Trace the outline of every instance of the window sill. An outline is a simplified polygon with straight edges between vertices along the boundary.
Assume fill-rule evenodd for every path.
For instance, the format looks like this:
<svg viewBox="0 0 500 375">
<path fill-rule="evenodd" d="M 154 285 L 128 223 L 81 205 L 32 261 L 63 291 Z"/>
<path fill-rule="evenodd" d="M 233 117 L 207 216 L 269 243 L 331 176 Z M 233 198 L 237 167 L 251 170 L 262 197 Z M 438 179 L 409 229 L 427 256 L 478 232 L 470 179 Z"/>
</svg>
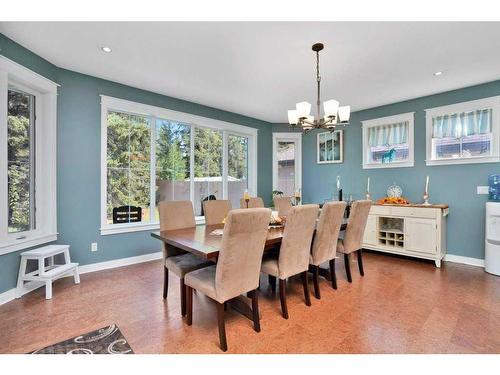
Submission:
<svg viewBox="0 0 500 375">
<path fill-rule="evenodd" d="M 470 158 L 445 159 L 437 160 L 426 160 L 426 166 L 451 165 L 461 165 L 468 164 L 487 163 L 491 163 L 500 162 L 500 157 L 472 157 Z"/>
<path fill-rule="evenodd" d="M 159 230 L 160 226 L 158 222 L 156 223 L 139 223 L 121 224 L 109 225 L 105 227 L 100 227 L 100 235 L 112 235 L 117 234 L 130 233 L 144 231 L 148 231 Z M 202 215 L 195 218 L 197 225 L 205 224 L 205 219 Z"/>
<path fill-rule="evenodd" d="M 369 169 L 390 168 L 410 167 L 414 167 L 414 163 L 413 161 L 411 162 L 396 162 L 381 164 L 363 164 L 363 169 Z"/>
<path fill-rule="evenodd" d="M 25 239 L 21 240 L 17 240 L 14 242 L 10 242 L 4 245 L 0 245 L 0 256 L 5 254 L 22 250 L 32 247 L 42 245 L 47 243 L 52 242 L 57 240 L 57 233 L 52 234 L 48 234 L 40 235 Z"/>
</svg>

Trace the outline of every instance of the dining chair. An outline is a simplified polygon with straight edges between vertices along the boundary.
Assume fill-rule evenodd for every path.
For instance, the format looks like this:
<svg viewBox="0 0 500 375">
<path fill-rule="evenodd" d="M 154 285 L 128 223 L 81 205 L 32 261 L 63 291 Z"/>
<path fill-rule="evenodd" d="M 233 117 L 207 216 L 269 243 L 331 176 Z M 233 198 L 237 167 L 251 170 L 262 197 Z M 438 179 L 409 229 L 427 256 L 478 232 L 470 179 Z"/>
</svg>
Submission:
<svg viewBox="0 0 500 375">
<path fill-rule="evenodd" d="M 277 211 L 278 211 L 278 215 L 279 217 L 283 217 L 288 215 L 292 207 L 292 197 L 291 197 L 274 196 L 273 199 L 274 205 Z"/>
<path fill-rule="evenodd" d="M 231 209 L 231 202 L 228 200 L 208 200 L 203 203 L 205 219 L 205 224 L 208 225 L 221 224 L 228 214 Z"/>
<path fill-rule="evenodd" d="M 253 197 L 249 199 L 248 207 L 247 207 L 246 202 L 242 197 L 240 200 L 240 208 L 263 208 L 264 207 L 264 203 L 262 198 L 260 197 Z"/>
<path fill-rule="evenodd" d="M 352 203 L 351 207 L 350 214 L 345 233 L 344 238 L 337 241 L 337 252 L 344 254 L 344 258 L 347 280 L 351 283 L 352 281 L 349 256 L 352 253 L 356 252 L 357 256 L 358 266 L 361 276 L 364 276 L 364 272 L 362 260 L 362 246 L 364 233 L 368 217 L 372 202 L 369 200 L 359 200 Z"/>
<path fill-rule="evenodd" d="M 220 345 L 223 351 L 227 351 L 227 343 L 225 331 L 225 302 L 247 292 L 252 300 L 252 311 L 254 330 L 260 333 L 260 326 L 258 306 L 258 291 L 260 270 L 264 248 L 268 232 L 268 227 L 271 210 L 266 208 L 257 208 L 253 209 L 238 209 L 230 211 L 227 217 L 222 236 L 222 244 L 216 265 L 191 272 L 186 275 L 185 280 L 187 292 L 187 317 L 186 321 L 188 325 L 192 325 L 193 295 L 193 288 L 215 301 L 217 305 L 217 311 Z"/>
<path fill-rule="evenodd" d="M 212 265 L 213 263 L 202 259 L 192 254 L 165 243 L 164 242 L 163 247 L 164 280 L 163 297 L 166 300 L 168 292 L 168 285 L 169 271 L 172 272 L 180 278 L 181 312 L 182 316 L 186 315 L 186 295 L 185 291 L 184 278 L 187 273 L 191 271 Z M 160 231 L 169 230 L 173 230 L 196 227 L 193 206 L 191 201 L 163 201 L 159 203 Z"/>
<path fill-rule="evenodd" d="M 346 202 L 341 201 L 339 202 L 329 202 L 323 205 L 320 215 L 313 241 L 310 259 L 310 267 L 309 268 L 313 275 L 314 292 L 317 299 L 320 299 L 319 276 L 319 266 L 324 263 L 329 262 L 331 281 L 333 289 L 337 289 L 335 270 L 336 246 L 346 206 Z"/>
<path fill-rule="evenodd" d="M 319 206 L 312 204 L 307 205 L 293 206 L 287 218 L 278 257 L 273 256 L 263 260 L 261 270 L 264 273 L 268 275 L 272 290 L 274 291 L 276 286 L 276 278 L 279 278 L 280 299 L 283 317 L 288 320 L 288 312 L 286 300 L 286 279 L 292 276 L 301 274 L 304 292 L 305 302 L 307 306 L 311 305 L 307 280 L 311 245 L 313 235 L 318 214 Z"/>
</svg>

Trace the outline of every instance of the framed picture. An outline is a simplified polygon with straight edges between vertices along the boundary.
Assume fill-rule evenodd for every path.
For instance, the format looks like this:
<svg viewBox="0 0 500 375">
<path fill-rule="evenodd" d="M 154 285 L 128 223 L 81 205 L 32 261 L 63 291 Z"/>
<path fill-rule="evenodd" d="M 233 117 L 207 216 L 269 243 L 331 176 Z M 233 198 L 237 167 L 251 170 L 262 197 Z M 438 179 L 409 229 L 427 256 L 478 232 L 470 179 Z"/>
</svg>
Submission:
<svg viewBox="0 0 500 375">
<path fill-rule="evenodd" d="M 343 130 L 336 130 L 332 132 L 323 132 L 317 134 L 317 164 L 339 163 L 343 163 Z"/>
</svg>

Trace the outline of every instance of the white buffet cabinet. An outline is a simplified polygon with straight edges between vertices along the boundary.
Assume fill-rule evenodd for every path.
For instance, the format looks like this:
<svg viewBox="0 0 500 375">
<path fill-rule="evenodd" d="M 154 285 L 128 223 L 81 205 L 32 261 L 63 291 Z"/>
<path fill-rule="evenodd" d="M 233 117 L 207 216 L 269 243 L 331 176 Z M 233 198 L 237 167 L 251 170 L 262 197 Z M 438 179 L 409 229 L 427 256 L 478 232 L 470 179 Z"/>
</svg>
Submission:
<svg viewBox="0 0 500 375">
<path fill-rule="evenodd" d="M 448 205 L 432 205 L 428 206 L 418 205 L 379 205 L 375 204 L 371 207 L 364 235 L 363 248 L 419 258 L 434 260 L 437 268 L 441 266 L 441 261 L 446 253 L 446 221 L 449 210 Z"/>
</svg>

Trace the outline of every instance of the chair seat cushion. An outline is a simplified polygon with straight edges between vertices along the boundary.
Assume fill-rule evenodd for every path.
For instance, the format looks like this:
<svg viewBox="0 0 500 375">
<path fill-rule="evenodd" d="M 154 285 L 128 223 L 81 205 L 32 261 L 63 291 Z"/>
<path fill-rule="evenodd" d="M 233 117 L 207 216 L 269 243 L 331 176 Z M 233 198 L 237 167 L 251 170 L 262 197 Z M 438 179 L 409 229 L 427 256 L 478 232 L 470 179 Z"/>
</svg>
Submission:
<svg viewBox="0 0 500 375">
<path fill-rule="evenodd" d="M 178 277 L 183 278 L 189 272 L 212 265 L 212 263 L 194 255 L 189 253 L 185 254 L 165 258 L 165 267 L 170 271 L 177 275 Z"/>
<path fill-rule="evenodd" d="M 267 258 L 262 261 L 261 272 L 272 276 L 279 277 L 279 266 L 278 259 L 274 258 Z"/>
<path fill-rule="evenodd" d="M 211 298 L 221 303 L 225 301 L 218 301 L 216 295 L 215 283 L 216 271 L 216 265 L 211 266 L 207 267 L 190 272 L 185 276 L 185 284 Z"/>
</svg>

